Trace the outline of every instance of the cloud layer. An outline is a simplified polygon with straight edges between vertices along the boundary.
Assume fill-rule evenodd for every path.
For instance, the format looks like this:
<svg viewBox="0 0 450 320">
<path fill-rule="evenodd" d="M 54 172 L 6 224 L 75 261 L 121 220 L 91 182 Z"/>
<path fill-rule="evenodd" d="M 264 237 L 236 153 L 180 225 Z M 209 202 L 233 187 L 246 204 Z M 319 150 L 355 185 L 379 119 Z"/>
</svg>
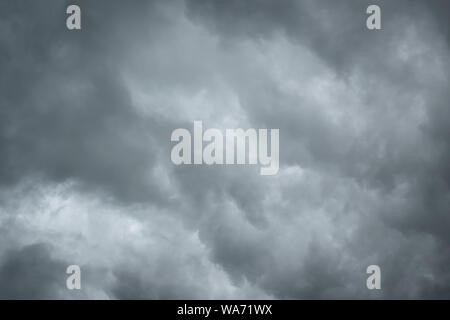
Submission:
<svg viewBox="0 0 450 320">
<path fill-rule="evenodd" d="M 0 272 L 0 298 L 63 299 L 199 299 L 450 298 L 450 215 L 450 76 L 449 5 L 447 1 L 300 1 L 107 1 L 78 1 L 82 14 L 82 31 L 69 31 L 65 27 L 67 1 L 39 1 L 12 1 L 0 3 Z M 207 128 L 280 128 L 280 172 L 274 176 L 260 176 L 258 166 L 174 166 L 170 160 L 170 133 L 177 128 L 192 128 L 193 120 L 201 120 Z M 82 268 L 82 291 L 65 289 L 65 267 L 76 263 Z M 365 8 L 374 2 L 382 8 L 382 31 L 367 31 Z M 377 263 L 382 269 L 382 290 L 366 290 L 366 266 Z"/>
</svg>

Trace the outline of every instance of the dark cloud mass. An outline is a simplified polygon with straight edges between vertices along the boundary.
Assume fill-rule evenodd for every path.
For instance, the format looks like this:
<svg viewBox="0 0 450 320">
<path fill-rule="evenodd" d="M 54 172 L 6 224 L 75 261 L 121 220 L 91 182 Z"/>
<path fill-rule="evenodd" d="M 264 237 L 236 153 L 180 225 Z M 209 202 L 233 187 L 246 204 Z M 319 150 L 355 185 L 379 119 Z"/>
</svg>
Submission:
<svg viewBox="0 0 450 320">
<path fill-rule="evenodd" d="M 1 1 L 0 5 L 0 299 L 184 299 L 277 299 L 364 298 L 373 299 L 450 298 L 450 45 L 449 36 L 450 6 L 448 1 L 265 0 L 245 1 L 194 0 L 176 1 L 75 1 L 82 9 L 82 31 L 68 31 L 65 26 L 67 1 L 17 1 Z M 273 176 L 259 176 L 259 168 L 251 166 L 174 166 L 170 160 L 171 132 L 178 127 L 192 129 L 193 120 L 202 120 L 206 128 L 280 128 L 280 172 Z M 365 26 L 367 5 L 378 4 L 382 11 L 382 31 L 368 31 Z M 67 265 L 82 266 L 82 291 L 65 289 Z M 382 290 L 366 289 L 366 268 L 373 263 L 382 269 Z"/>
</svg>

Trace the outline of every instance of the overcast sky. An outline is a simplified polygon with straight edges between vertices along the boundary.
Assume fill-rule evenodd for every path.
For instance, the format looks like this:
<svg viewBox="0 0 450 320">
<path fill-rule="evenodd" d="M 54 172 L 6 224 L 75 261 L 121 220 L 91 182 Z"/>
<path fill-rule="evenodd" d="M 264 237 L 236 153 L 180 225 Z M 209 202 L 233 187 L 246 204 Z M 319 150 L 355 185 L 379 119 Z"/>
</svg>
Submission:
<svg viewBox="0 0 450 320">
<path fill-rule="evenodd" d="M 0 298 L 65 299 L 201 299 L 450 298 L 450 3 L 446 1 L 287 0 L 83 1 L 10 1 L 0 1 Z M 176 128 L 192 129 L 194 120 L 202 120 L 205 128 L 280 128 L 280 169 L 277 175 L 261 177 L 258 166 L 176 166 L 170 161 L 171 133 Z M 82 8 L 82 31 L 66 30 L 66 7 L 74 2 Z M 82 290 L 66 290 L 66 266 L 81 265 Z M 366 267 L 373 264 L 381 266 L 382 290 L 366 289 Z M 372 32 L 366 28 L 367 5 L 380 5 L 382 30 Z"/>
</svg>

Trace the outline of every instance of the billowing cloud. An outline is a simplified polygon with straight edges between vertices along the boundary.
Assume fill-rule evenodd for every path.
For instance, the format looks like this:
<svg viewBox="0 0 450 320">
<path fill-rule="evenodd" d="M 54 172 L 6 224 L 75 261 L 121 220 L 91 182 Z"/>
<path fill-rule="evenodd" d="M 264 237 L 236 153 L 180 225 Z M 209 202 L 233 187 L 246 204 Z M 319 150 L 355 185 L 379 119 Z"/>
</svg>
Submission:
<svg viewBox="0 0 450 320">
<path fill-rule="evenodd" d="M 54 1 L 32 2 L 18 1 L 0 4 L 0 222 L 0 298 L 128 299 L 201 298 L 449 298 L 449 263 L 450 150 L 448 4 L 444 1 L 323 1 L 189 1 L 78 1 L 82 11 L 82 31 L 70 31 L 65 28 L 65 9 L 69 2 Z M 174 166 L 170 160 L 170 133 L 176 128 L 192 128 L 193 120 L 201 120 L 207 128 L 280 128 L 280 172 L 274 176 L 261 176 L 255 166 Z M 82 266 L 82 291 L 70 291 L 65 288 L 65 268 L 72 263 Z M 374 2 L 382 7 L 382 30 L 370 31 L 365 28 L 366 7 Z M 382 269 L 382 291 L 366 290 L 366 266 L 377 263 Z"/>
</svg>

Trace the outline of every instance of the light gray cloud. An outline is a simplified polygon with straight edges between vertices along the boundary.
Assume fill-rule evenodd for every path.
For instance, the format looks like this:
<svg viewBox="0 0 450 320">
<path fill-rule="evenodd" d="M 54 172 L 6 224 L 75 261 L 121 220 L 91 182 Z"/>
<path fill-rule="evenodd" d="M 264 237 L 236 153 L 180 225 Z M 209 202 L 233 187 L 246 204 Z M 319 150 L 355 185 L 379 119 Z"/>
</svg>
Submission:
<svg viewBox="0 0 450 320">
<path fill-rule="evenodd" d="M 69 2 L 52 1 L 34 2 L 17 1 L 0 4 L 0 214 L 0 278 L 1 298 L 178 298 L 449 298 L 448 288 L 450 175 L 448 2 L 402 1 L 190 1 L 160 2 L 81 1 L 82 31 L 65 30 L 65 7 Z M 229 128 L 280 128 L 280 171 L 277 176 L 261 177 L 253 166 L 174 166 L 170 161 L 170 134 L 174 128 L 192 128 L 193 120 L 202 120 L 206 127 Z M 86 275 L 82 292 L 74 293 L 64 289 L 66 265 L 81 264 Z M 374 2 L 382 7 L 382 31 L 367 31 L 365 7 Z M 382 268 L 382 292 L 367 291 L 365 268 L 374 263 Z M 31 271 L 28 266 L 36 261 L 36 268 Z"/>
</svg>

